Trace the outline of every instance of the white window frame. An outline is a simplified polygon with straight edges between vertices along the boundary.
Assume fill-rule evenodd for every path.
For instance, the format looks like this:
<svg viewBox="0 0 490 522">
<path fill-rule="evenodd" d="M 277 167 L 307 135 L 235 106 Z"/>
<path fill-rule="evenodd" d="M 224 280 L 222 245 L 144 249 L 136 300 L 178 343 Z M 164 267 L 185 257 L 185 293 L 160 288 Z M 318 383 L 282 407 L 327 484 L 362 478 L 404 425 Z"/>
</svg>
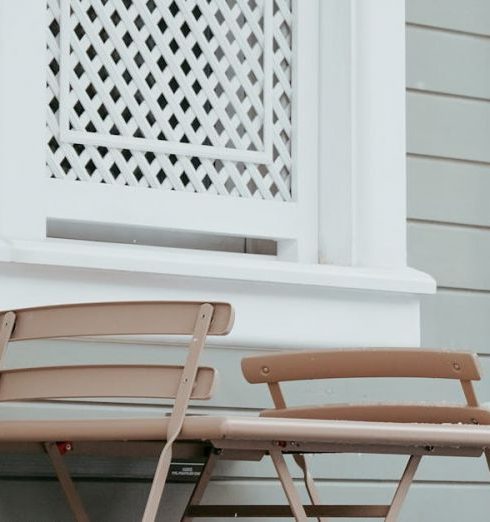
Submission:
<svg viewBox="0 0 490 522">
<path fill-rule="evenodd" d="M 156 207 L 135 199 L 129 187 L 127 199 L 110 208 L 97 203 L 93 187 L 85 183 L 62 183 L 45 178 L 44 106 L 45 102 L 44 73 L 45 26 L 38 21 L 45 19 L 45 3 L 38 0 L 26 0 L 20 10 L 16 2 L 0 2 L 0 193 L 0 260 L 19 260 L 23 262 L 124 270 L 131 262 L 134 270 L 154 272 L 156 263 L 161 273 L 205 273 L 212 277 L 271 281 L 280 284 L 289 281 L 314 285 L 405 291 L 433 291 L 432 279 L 407 268 L 405 238 L 405 81 L 404 0 L 300 0 L 302 16 L 298 17 L 298 53 L 321 35 L 318 79 L 311 65 L 319 58 L 315 53 L 298 62 L 296 96 L 305 102 L 296 115 L 297 150 L 295 167 L 307 181 L 293 188 L 297 196 L 295 217 L 277 214 L 282 218 L 268 228 L 269 210 L 261 201 L 222 200 L 219 214 L 197 203 L 192 214 L 179 212 L 179 219 L 172 221 L 172 230 L 189 230 L 199 219 L 201 232 L 279 239 L 279 261 L 231 260 L 218 254 L 205 257 L 198 253 L 186 252 L 187 266 L 178 255 L 172 262 L 172 253 L 162 248 L 161 257 L 149 269 L 144 250 L 136 246 L 127 246 L 127 259 L 115 258 L 107 246 L 94 244 L 86 257 L 69 242 L 53 243 L 46 239 L 45 219 L 47 215 L 59 219 L 70 216 L 82 219 L 128 223 L 128 205 L 139 205 L 145 211 L 137 224 L 146 226 Z M 248 205 L 256 219 L 246 226 L 231 219 L 220 219 L 231 209 L 230 205 Z M 177 209 L 193 195 L 181 193 L 169 209 Z M 311 101 L 319 92 L 321 103 L 319 112 Z M 319 211 L 310 206 L 318 195 Z M 311 22 L 320 8 L 319 24 Z M 318 158 L 320 175 L 318 187 L 316 174 Z M 321 122 L 318 140 L 316 134 L 318 118 Z M 95 202 L 88 213 L 86 201 Z M 162 213 L 162 226 L 169 226 Z"/>
<path fill-rule="evenodd" d="M 84 183 L 65 180 L 45 179 L 44 158 L 39 149 L 45 146 L 45 130 L 39 131 L 45 113 L 40 114 L 39 107 L 45 104 L 44 82 L 45 52 L 45 40 L 38 28 L 33 36 L 30 30 L 33 24 L 45 19 L 45 1 L 29 0 L 29 10 L 16 4 L 2 6 L 4 20 L 15 20 L 12 25 L 4 24 L 2 37 L 9 40 L 12 48 L 17 41 L 19 48 L 9 56 L 5 55 L 0 67 L 13 82 L 6 87 L 11 89 L 1 102 L 2 120 L 7 123 L 21 119 L 37 130 L 23 139 L 20 131 L 14 140 L 8 136 L 0 146 L 5 161 L 15 161 L 17 156 L 25 156 L 25 148 L 35 146 L 38 153 L 30 159 L 24 158 L 27 165 L 22 171 L 22 175 L 1 180 L 7 184 L 5 193 L 10 201 L 23 201 L 22 193 L 36 187 L 35 194 L 29 212 L 30 216 L 19 216 L 20 222 L 10 220 L 4 237 L 45 239 L 45 224 L 48 219 L 160 228 L 178 232 L 192 232 L 237 237 L 275 240 L 278 244 L 278 259 L 310 263 L 318 262 L 317 199 L 318 93 L 318 0 L 301 1 L 293 0 L 296 14 L 294 21 L 296 65 L 293 72 L 293 123 L 295 130 L 293 138 L 292 201 L 288 202 L 250 198 L 239 198 L 163 190 L 150 190 L 112 185 Z M 20 114 L 18 105 L 9 101 L 18 98 L 16 87 L 17 73 L 21 77 L 30 76 L 24 87 L 26 92 Z M 62 83 L 66 83 L 66 74 L 62 74 Z M 308 61 L 297 58 L 308 55 Z M 66 8 L 68 0 L 62 0 Z M 34 115 L 38 121 L 31 122 Z"/>
<path fill-rule="evenodd" d="M 319 249 L 321 262 L 345 266 L 381 267 L 406 267 L 406 142 L 405 117 L 405 0 L 321 0 L 321 73 L 320 184 L 320 218 Z"/>
</svg>

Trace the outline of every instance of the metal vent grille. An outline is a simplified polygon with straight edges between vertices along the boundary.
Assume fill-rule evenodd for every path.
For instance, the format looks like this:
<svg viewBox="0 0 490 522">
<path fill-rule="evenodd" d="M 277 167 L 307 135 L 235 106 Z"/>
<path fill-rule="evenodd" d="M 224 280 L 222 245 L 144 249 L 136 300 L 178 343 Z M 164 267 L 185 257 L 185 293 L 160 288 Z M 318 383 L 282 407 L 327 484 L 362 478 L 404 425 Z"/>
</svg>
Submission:
<svg viewBox="0 0 490 522">
<path fill-rule="evenodd" d="M 291 0 L 95 0 L 48 0 L 48 174 L 55 178 L 262 199 L 291 200 L 292 24 Z"/>
</svg>

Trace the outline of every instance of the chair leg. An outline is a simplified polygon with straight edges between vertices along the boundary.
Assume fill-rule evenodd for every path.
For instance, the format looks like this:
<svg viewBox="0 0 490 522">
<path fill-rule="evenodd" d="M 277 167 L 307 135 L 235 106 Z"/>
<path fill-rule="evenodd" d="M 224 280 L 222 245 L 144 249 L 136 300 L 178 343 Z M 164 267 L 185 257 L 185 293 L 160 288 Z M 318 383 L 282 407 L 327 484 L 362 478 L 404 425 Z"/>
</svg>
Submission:
<svg viewBox="0 0 490 522">
<path fill-rule="evenodd" d="M 419 455 L 412 455 L 409 459 L 394 496 L 392 502 L 384 522 L 396 522 L 398 516 L 411 484 L 413 481 L 414 476 L 422 457 Z"/>
<path fill-rule="evenodd" d="M 203 469 L 190 497 L 182 518 L 180 522 L 192 522 L 193 518 L 186 515 L 189 507 L 199 505 L 210 480 L 215 467 L 219 459 L 220 455 L 218 451 L 213 449 L 210 454 Z"/>
<path fill-rule="evenodd" d="M 213 307 L 209 304 L 202 304 L 196 322 L 194 332 L 189 347 L 187 356 L 175 398 L 175 402 L 168 423 L 166 437 L 167 441 L 160 456 L 143 516 L 142 522 L 151 522 L 155 521 L 171 462 L 173 442 L 177 439 L 182 427 L 198 369 L 199 358 L 203 349 L 213 313 Z"/>
<path fill-rule="evenodd" d="M 320 505 L 321 501 L 314 481 L 312 476 L 309 472 L 305 456 L 302 454 L 295 454 L 293 457 L 297 465 L 299 466 L 303 473 L 303 479 L 309 496 L 311 501 L 312 505 Z M 318 522 L 328 522 L 328 518 L 324 517 L 317 518 Z"/>
<path fill-rule="evenodd" d="M 170 467 L 172 455 L 172 442 L 166 443 L 160 455 L 147 502 L 142 520 L 142 522 L 155 522 L 156 517 Z"/>
<path fill-rule="evenodd" d="M 89 518 L 87 514 L 67 468 L 56 444 L 54 443 L 44 443 L 44 447 L 50 459 L 62 489 L 73 514 L 77 522 L 89 522 Z"/>
<path fill-rule="evenodd" d="M 287 498 L 296 522 L 307 522 L 307 517 L 302 502 L 288 469 L 282 453 L 279 449 L 274 449 L 269 452 L 282 486 Z"/>
<path fill-rule="evenodd" d="M 485 453 L 485 455 L 487 463 L 489 469 L 490 471 L 490 449 L 486 449 L 484 453 Z"/>
</svg>

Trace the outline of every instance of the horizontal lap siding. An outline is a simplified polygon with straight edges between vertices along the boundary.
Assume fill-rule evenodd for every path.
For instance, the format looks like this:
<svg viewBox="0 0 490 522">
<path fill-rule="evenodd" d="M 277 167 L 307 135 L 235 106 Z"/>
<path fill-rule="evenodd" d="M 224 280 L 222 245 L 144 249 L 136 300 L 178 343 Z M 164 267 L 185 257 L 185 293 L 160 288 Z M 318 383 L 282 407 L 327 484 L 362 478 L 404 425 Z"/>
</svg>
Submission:
<svg viewBox="0 0 490 522">
<path fill-rule="evenodd" d="M 462 482 L 448 485 L 433 484 L 427 485 L 415 484 L 410 491 L 399 522 L 432 522 L 438 520 L 449 522 L 459 522 L 466 520 L 473 522 L 488 522 L 488 484 L 476 484 L 469 486 Z M 71 520 L 69 512 L 59 500 L 60 495 L 55 483 L 48 481 L 19 481 L 3 480 L 1 484 L 4 501 L 0 505 L 0 519 L 13 522 L 17 520 L 42 522 Z M 140 519 L 149 486 L 144 482 L 90 482 L 84 481 L 78 484 L 82 496 L 86 501 L 87 509 L 93 520 L 107 522 L 135 521 Z M 263 503 L 285 503 L 284 495 L 277 485 L 266 480 L 229 481 L 212 481 L 203 503 Z M 339 504 L 366 503 L 388 503 L 394 491 L 395 484 L 391 482 L 322 482 L 318 484 L 321 496 Z M 157 522 L 177 522 L 191 489 L 188 485 L 170 485 L 165 494 Z M 221 518 L 225 522 L 233 522 L 237 518 Z M 347 522 L 372 519 L 341 519 Z M 203 518 L 202 522 L 213 522 L 213 519 Z M 252 522 L 266 519 L 247 518 Z M 24 498 L 18 495 L 19 490 L 24 491 Z M 276 518 L 275 522 L 292 520 Z"/>
<path fill-rule="evenodd" d="M 448 289 L 439 289 L 437 296 L 426 298 L 422 304 L 422 327 L 424 334 L 424 339 L 427 344 L 433 346 L 464 347 L 482 354 L 490 354 L 490 294 L 486 292 L 477 292 Z M 490 389 L 481 397 L 490 404 Z M 490 367 L 485 373 L 484 377 L 486 381 L 490 381 Z"/>
<path fill-rule="evenodd" d="M 408 191 L 408 217 L 413 219 L 485 227 L 490 227 L 490 206 L 488 196 L 490 192 L 490 164 L 457 161 L 446 159 L 409 156 L 407 164 L 407 168 L 409 176 Z"/>
<path fill-rule="evenodd" d="M 409 256 L 411 264 L 426 271 L 435 277 L 440 287 L 444 287 L 482 291 L 490 291 L 490 230 L 483 228 L 477 228 L 470 226 L 465 226 L 425 223 L 418 222 L 409 224 L 408 233 L 410 248 Z"/>
<path fill-rule="evenodd" d="M 468 34 L 457 34 L 445 31 L 437 31 L 430 28 L 413 25 L 407 25 L 407 87 L 411 89 L 469 97 L 482 98 L 490 98 L 490 38 L 485 38 Z"/>
<path fill-rule="evenodd" d="M 490 3 L 486 0 L 406 0 L 406 14 L 408 23 L 428 25 L 438 29 L 442 29 L 465 32 L 472 34 L 480 34 L 486 36 L 490 35 Z"/>
<path fill-rule="evenodd" d="M 408 250 L 409 264 L 434 276 L 439 284 L 438 294 L 423 298 L 421 320 L 423 345 L 472 350 L 480 353 L 485 379 L 477 385 L 481 400 L 490 401 L 490 4 L 487 0 L 407 0 L 407 120 Z M 488 517 L 488 491 L 490 476 L 482 459 L 443 459 L 423 463 L 416 478 L 425 482 L 416 487 L 404 513 L 404 520 L 483 520 Z M 388 476 L 395 470 L 387 462 L 384 468 Z M 454 395 L 451 391 L 444 399 L 452 402 Z M 453 477 L 459 477 L 461 484 L 455 486 Z M 431 481 L 444 481 L 448 483 L 437 485 Z M 426 385 L 416 391 L 425 391 Z M 417 515 L 409 510 L 418 509 Z"/>
<path fill-rule="evenodd" d="M 477 162 L 490 163 L 490 148 L 487 143 L 490 135 L 490 102 L 452 97 L 430 93 L 416 92 L 409 92 L 407 96 L 407 130 L 408 134 L 407 149 L 409 154 L 413 154 Z"/>
</svg>

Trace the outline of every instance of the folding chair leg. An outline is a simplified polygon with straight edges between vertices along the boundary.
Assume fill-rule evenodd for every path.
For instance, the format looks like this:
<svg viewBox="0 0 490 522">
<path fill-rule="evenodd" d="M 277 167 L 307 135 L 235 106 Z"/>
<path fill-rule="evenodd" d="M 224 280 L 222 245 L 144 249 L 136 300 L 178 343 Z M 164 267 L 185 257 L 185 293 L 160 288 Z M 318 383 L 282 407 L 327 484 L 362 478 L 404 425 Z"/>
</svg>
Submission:
<svg viewBox="0 0 490 522">
<path fill-rule="evenodd" d="M 309 496 L 311 501 L 312 505 L 320 505 L 321 501 L 315 484 L 312 476 L 309 472 L 305 456 L 302 454 L 295 454 L 293 457 L 297 465 L 299 466 L 303 473 L 303 479 Z M 318 522 L 328 522 L 328 518 L 324 517 L 317 518 Z"/>
<path fill-rule="evenodd" d="M 419 455 L 412 455 L 409 459 L 406 467 L 397 488 L 387 515 L 384 522 L 396 522 L 398 516 L 411 484 L 413 480 L 414 476 L 422 457 Z"/>
<path fill-rule="evenodd" d="M 182 427 L 194 384 L 198 367 L 199 358 L 204 347 L 206 337 L 214 310 L 211 304 L 205 304 L 201 305 L 196 322 L 194 332 L 189 347 L 181 378 L 176 395 L 175 402 L 169 420 L 167 428 L 167 441 L 160 456 L 143 516 L 142 522 L 154 522 L 156 518 L 172 458 L 172 447 L 179 434 Z"/>
<path fill-rule="evenodd" d="M 153 522 L 156 518 L 157 513 L 165 485 L 171 462 L 172 454 L 172 445 L 173 441 L 166 443 L 163 449 L 159 459 L 154 477 L 142 520 L 142 522 Z"/>
<path fill-rule="evenodd" d="M 217 462 L 219 461 L 220 453 L 216 450 L 212 450 L 190 497 L 182 518 L 180 522 L 192 522 L 193 518 L 186 515 L 189 507 L 199 505 L 209 482 Z"/>
<path fill-rule="evenodd" d="M 296 522 L 307 522 L 307 517 L 302 502 L 288 469 L 281 450 L 275 449 L 269 452 L 287 498 Z"/>
<path fill-rule="evenodd" d="M 485 451 L 485 455 L 487 463 L 489 469 L 490 471 L 490 449 L 486 449 Z"/>
<path fill-rule="evenodd" d="M 62 489 L 73 514 L 77 522 L 89 522 L 89 518 L 87 514 L 77 491 L 57 446 L 55 443 L 45 443 L 44 447 L 51 461 Z"/>
</svg>

